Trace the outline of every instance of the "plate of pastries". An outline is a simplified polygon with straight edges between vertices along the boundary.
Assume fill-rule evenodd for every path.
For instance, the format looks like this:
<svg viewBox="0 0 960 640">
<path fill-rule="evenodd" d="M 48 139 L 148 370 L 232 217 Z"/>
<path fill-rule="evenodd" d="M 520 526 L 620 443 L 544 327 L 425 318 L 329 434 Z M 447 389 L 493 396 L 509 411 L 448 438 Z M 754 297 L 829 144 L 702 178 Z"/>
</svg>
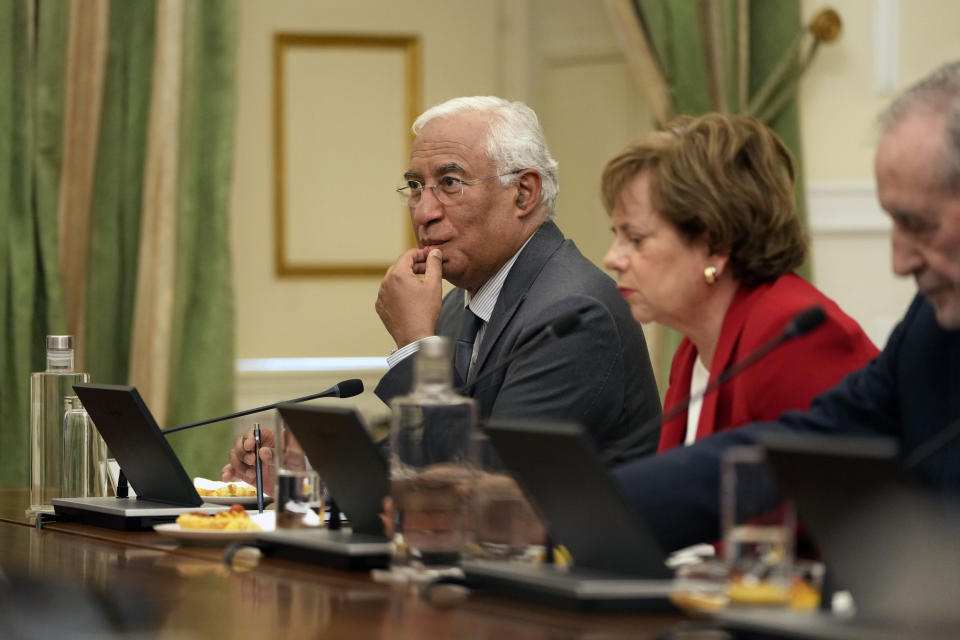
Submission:
<svg viewBox="0 0 960 640">
<path fill-rule="evenodd" d="M 247 506 L 255 506 L 257 502 L 255 487 L 245 482 L 223 482 L 197 477 L 194 481 L 194 486 L 204 502 L 229 506 L 235 504 L 239 504 Z M 270 504 L 274 499 L 264 493 L 264 505 Z"/>
<path fill-rule="evenodd" d="M 212 514 L 196 512 L 187 512 L 180 515 L 175 522 L 155 525 L 154 529 L 157 533 L 182 540 L 212 543 L 217 543 L 253 539 L 257 532 L 274 529 L 275 512 L 247 512 L 242 504 L 234 504 L 228 509 Z"/>
</svg>

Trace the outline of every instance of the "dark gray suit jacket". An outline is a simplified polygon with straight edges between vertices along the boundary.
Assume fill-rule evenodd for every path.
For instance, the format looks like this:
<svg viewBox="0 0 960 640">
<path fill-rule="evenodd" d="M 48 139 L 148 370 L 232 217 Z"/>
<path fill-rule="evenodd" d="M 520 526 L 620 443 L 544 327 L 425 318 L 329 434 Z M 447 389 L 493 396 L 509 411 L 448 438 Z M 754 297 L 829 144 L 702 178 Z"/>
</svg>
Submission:
<svg viewBox="0 0 960 640">
<path fill-rule="evenodd" d="M 917 296 L 880 355 L 865 367 L 848 375 L 837 385 L 814 399 L 808 412 L 787 412 L 777 422 L 755 424 L 713 435 L 692 445 L 617 468 L 614 473 L 627 495 L 667 550 L 719 539 L 719 470 L 723 453 L 731 446 L 757 444 L 765 433 L 778 432 L 895 437 L 905 457 L 946 428 L 955 427 L 960 414 L 960 331 L 946 331 L 937 324 L 933 309 L 924 298 Z M 960 491 L 960 439 L 953 439 L 908 472 L 919 483 L 935 490 Z M 756 493 L 766 492 L 768 505 L 776 502 L 776 492 L 769 476 L 765 487 L 756 487 Z"/>
<path fill-rule="evenodd" d="M 536 348 L 473 390 L 481 421 L 493 417 L 531 417 L 580 422 L 591 435 L 599 453 L 612 464 L 655 452 L 659 436 L 659 428 L 647 428 L 644 438 L 633 435 L 641 426 L 659 423 L 660 402 L 643 334 L 611 278 L 586 259 L 550 220 L 537 231 L 519 255 L 504 284 L 481 343 L 471 379 L 478 378 L 527 343 L 555 318 L 573 310 L 579 313 L 582 324 L 572 333 Z M 375 393 L 385 402 L 410 390 L 413 376 L 412 357 L 395 365 L 379 382 Z M 445 297 L 436 329 L 438 335 L 456 337 L 464 309 L 464 292 L 457 288 Z"/>
</svg>

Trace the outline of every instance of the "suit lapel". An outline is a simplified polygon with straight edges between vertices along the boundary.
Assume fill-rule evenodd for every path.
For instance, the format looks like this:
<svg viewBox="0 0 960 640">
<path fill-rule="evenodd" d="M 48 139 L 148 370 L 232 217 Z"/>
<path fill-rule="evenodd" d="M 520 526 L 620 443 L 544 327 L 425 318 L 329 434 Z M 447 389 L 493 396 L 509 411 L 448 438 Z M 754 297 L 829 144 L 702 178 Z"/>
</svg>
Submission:
<svg viewBox="0 0 960 640">
<path fill-rule="evenodd" d="M 503 285 L 482 340 L 475 367 L 478 375 L 482 371 L 500 336 L 521 305 L 529 289 L 549 259 L 560 247 L 564 240 L 562 233 L 552 221 L 546 221 L 536 232 L 521 252 L 511 269 Z"/>
</svg>

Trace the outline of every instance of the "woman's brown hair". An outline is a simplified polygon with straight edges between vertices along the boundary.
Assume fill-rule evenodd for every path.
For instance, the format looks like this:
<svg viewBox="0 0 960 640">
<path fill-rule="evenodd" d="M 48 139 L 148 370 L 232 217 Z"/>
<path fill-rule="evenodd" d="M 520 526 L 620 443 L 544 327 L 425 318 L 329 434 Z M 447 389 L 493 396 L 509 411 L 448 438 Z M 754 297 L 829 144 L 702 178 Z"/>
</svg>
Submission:
<svg viewBox="0 0 960 640">
<path fill-rule="evenodd" d="M 602 196 L 608 214 L 612 211 L 622 190 L 641 172 L 649 172 L 652 202 L 658 213 L 689 241 L 704 239 L 713 253 L 730 253 L 728 266 L 736 280 L 750 286 L 771 281 L 799 266 L 807 254 L 807 237 L 796 215 L 794 163 L 787 146 L 768 128 L 752 118 L 715 113 L 696 117 L 681 117 L 669 123 L 665 129 L 641 138 L 607 163 L 602 176 Z"/>
</svg>

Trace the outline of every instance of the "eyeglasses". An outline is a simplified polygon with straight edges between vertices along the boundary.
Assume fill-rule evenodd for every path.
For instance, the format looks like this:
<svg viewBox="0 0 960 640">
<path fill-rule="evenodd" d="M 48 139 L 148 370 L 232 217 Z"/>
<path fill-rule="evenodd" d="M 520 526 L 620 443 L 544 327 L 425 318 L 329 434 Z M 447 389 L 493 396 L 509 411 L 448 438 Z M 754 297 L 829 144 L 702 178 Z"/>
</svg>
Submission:
<svg viewBox="0 0 960 640">
<path fill-rule="evenodd" d="M 509 175 L 520 173 L 523 169 L 518 169 L 506 173 L 480 178 L 464 180 L 457 177 L 448 175 L 441 177 L 435 185 L 426 185 L 416 180 L 409 180 L 405 186 L 395 189 L 399 194 L 407 200 L 412 207 L 420 202 L 424 189 L 432 189 L 436 198 L 443 204 L 452 204 L 462 197 L 464 188 L 481 182 Z"/>
</svg>

